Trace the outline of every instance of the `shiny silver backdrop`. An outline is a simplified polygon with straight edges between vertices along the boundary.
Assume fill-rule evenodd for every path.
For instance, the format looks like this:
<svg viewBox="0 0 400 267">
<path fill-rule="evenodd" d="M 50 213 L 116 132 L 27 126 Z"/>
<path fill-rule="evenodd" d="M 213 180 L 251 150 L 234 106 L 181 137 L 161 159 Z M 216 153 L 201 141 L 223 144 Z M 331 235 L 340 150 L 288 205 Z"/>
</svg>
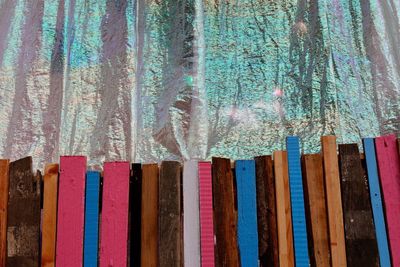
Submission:
<svg viewBox="0 0 400 267">
<path fill-rule="evenodd" d="M 284 148 L 285 135 L 299 135 L 302 139 L 302 149 L 306 152 L 318 152 L 320 135 L 337 134 L 339 142 L 359 142 L 361 137 L 399 132 L 400 74 L 400 1 L 395 0 L 102 0 L 0 0 L 0 152 L 2 157 L 17 158 L 32 154 L 37 168 L 48 162 L 56 161 L 61 154 L 86 154 L 92 166 L 97 167 L 105 160 L 158 161 L 162 159 L 208 158 L 213 155 L 241 158 L 247 158 Z"/>
</svg>

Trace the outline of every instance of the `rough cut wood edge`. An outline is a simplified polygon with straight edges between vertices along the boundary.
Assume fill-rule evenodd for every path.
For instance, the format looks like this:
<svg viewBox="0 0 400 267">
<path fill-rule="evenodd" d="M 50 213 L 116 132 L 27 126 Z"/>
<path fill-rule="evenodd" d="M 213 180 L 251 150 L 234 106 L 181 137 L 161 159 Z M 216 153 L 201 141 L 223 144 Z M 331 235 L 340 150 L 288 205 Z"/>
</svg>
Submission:
<svg viewBox="0 0 400 267">
<path fill-rule="evenodd" d="M 10 161 L 7 159 L 1 159 L 0 162 L 0 266 L 5 266 L 6 262 L 7 254 L 7 217 L 9 189 L 9 165 Z"/>
</svg>

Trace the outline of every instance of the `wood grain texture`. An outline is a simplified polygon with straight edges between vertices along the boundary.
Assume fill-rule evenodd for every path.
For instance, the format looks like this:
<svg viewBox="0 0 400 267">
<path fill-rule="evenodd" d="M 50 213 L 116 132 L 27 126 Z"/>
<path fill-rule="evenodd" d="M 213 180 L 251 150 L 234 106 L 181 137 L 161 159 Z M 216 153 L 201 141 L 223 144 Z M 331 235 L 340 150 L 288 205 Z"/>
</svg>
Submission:
<svg viewBox="0 0 400 267">
<path fill-rule="evenodd" d="M 59 165 L 57 164 L 46 164 L 43 179 L 44 183 L 43 192 L 43 210 L 42 233 L 42 242 L 41 267 L 55 267 L 56 245 L 57 214 L 58 181 Z"/>
<path fill-rule="evenodd" d="M 237 241 L 237 211 L 235 208 L 235 197 L 233 173 L 232 172 L 230 159 L 212 157 L 212 164 L 213 187 L 214 207 L 214 220 L 216 240 L 216 266 L 221 267 L 240 267 L 240 262 Z"/>
<path fill-rule="evenodd" d="M 142 191 L 141 214 L 141 266 L 154 267 L 158 267 L 158 208 L 159 168 L 157 164 L 144 164 L 142 167 Z"/>
<path fill-rule="evenodd" d="M 303 169 L 304 192 L 305 194 L 306 210 L 310 247 L 310 262 L 312 267 L 327 267 L 331 266 L 330 259 L 329 236 L 328 229 L 327 206 L 326 208 L 324 181 L 322 157 L 320 154 L 312 154 L 308 155 L 303 155 L 302 159 Z"/>
<path fill-rule="evenodd" d="M 1 159 L 0 162 L 0 266 L 5 266 L 6 262 L 7 254 L 7 218 L 9 189 L 9 163 L 10 163 L 8 159 Z"/>
<path fill-rule="evenodd" d="M 272 156 L 260 156 L 255 158 L 256 170 L 257 209 L 258 230 L 259 248 L 260 267 L 266 267 L 268 266 L 275 267 L 279 266 L 278 242 L 277 227 L 276 210 L 275 187 L 275 180 L 273 168 Z"/>
<path fill-rule="evenodd" d="M 366 174 L 363 169 L 361 164 L 360 155 L 357 144 L 347 144 L 345 145 L 339 145 L 339 161 L 341 180 L 341 189 L 343 205 L 347 262 L 347 266 L 379 266 L 379 261 L 377 244 L 370 199 Z"/>
<path fill-rule="evenodd" d="M 327 204 L 330 244 L 331 258 L 332 266 L 342 267 L 347 266 L 345 241 L 342 205 L 340 186 L 340 182 L 336 141 L 336 136 L 321 136 L 323 161 L 325 177 L 325 189 Z"/>
<path fill-rule="evenodd" d="M 60 163 L 59 186 L 58 202 L 57 227 L 56 254 L 56 263 L 57 267 L 77 267 L 82 266 L 83 260 L 84 221 L 85 187 L 86 161 L 86 157 L 82 156 L 60 156 Z"/>
<path fill-rule="evenodd" d="M 6 266 L 12 266 L 35 267 L 39 266 L 40 258 L 39 241 L 40 243 L 40 216 L 41 218 L 40 201 L 41 195 L 40 188 L 40 174 L 33 175 L 32 170 L 32 157 L 27 157 L 10 163 L 10 176 L 9 193 L 7 225 L 7 261 Z"/>
<path fill-rule="evenodd" d="M 127 266 L 128 222 L 129 198 L 130 162 L 106 162 L 104 165 L 104 170 L 102 203 L 100 247 L 100 267 L 119 266 Z"/>
<path fill-rule="evenodd" d="M 279 262 L 280 266 L 285 267 L 294 267 L 295 263 L 294 258 L 293 235 L 292 228 L 290 193 L 288 173 L 287 152 L 285 151 L 275 151 L 273 154 L 274 160 L 275 182 L 276 206 L 277 216 L 278 234 L 279 256 Z"/>
<path fill-rule="evenodd" d="M 132 166 L 132 173 L 130 183 L 130 201 L 129 207 L 130 213 L 129 242 L 129 246 L 130 252 L 128 256 L 128 266 L 140 266 L 141 258 L 141 210 L 142 188 L 142 165 L 139 163 L 133 163 Z"/>
<path fill-rule="evenodd" d="M 384 203 L 386 214 L 387 232 L 388 230 L 389 243 L 391 251 L 392 265 L 395 266 L 400 266 L 400 204 L 400 162 L 395 135 L 381 136 L 375 139 L 376 151 L 379 172 L 383 195 Z"/>
<path fill-rule="evenodd" d="M 159 246 L 159 267 L 181 267 L 183 262 L 182 255 L 182 237 L 181 204 L 181 166 L 179 162 L 173 161 L 163 161 L 160 169 L 159 192 L 159 240 L 158 238 Z"/>
</svg>

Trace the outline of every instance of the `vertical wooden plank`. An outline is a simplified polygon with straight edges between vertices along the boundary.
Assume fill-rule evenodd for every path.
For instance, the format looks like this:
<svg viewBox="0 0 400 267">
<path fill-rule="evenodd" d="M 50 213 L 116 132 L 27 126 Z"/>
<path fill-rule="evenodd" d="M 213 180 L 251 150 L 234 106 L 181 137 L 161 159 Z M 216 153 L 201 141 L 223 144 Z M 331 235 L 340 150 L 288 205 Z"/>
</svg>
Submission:
<svg viewBox="0 0 400 267">
<path fill-rule="evenodd" d="M 386 136 L 375 138 L 376 149 L 376 153 L 382 189 L 386 215 L 387 228 L 393 266 L 400 266 L 400 204 L 400 161 L 396 143 L 396 139 L 395 135 L 388 135 Z"/>
<path fill-rule="evenodd" d="M 84 267 L 98 267 L 98 251 L 99 229 L 99 206 L 100 184 L 100 173 L 96 171 L 88 171 L 86 177 L 86 184 L 85 207 L 85 219 L 84 242 Z"/>
<path fill-rule="evenodd" d="M 182 263 L 182 243 L 181 206 L 181 166 L 179 162 L 171 161 L 163 161 L 161 165 L 159 187 L 159 265 L 161 267 L 180 267 Z"/>
<path fill-rule="evenodd" d="M 330 244 L 331 258 L 332 266 L 338 267 L 347 266 L 344 231 L 343 222 L 342 199 L 341 201 L 340 183 L 338 161 L 336 142 L 336 136 L 321 136 L 323 161 L 325 177 L 325 190 L 327 203 Z"/>
<path fill-rule="evenodd" d="M 40 204 L 40 174 L 33 176 L 32 169 L 32 157 L 27 157 L 10 163 L 10 178 L 9 191 L 7 233 L 7 261 L 6 266 L 38 267 L 40 260 L 39 240 L 40 236 L 40 219 L 41 215 Z"/>
<path fill-rule="evenodd" d="M 8 209 L 7 207 L 8 203 L 9 189 L 9 159 L 1 159 L 0 162 L 0 266 L 5 266 L 6 262 L 7 254 L 7 213 Z"/>
<path fill-rule="evenodd" d="M 139 163 L 133 163 L 132 166 L 132 174 L 130 184 L 130 203 L 129 207 L 130 213 L 130 222 L 129 241 L 130 245 L 129 262 L 129 266 L 140 266 L 141 258 L 141 210 L 142 188 L 142 165 Z"/>
<path fill-rule="evenodd" d="M 304 195 L 300 161 L 300 149 L 299 138 L 296 136 L 290 136 L 286 138 L 286 142 L 288 159 L 289 177 L 289 181 L 291 200 L 292 219 L 294 244 L 295 260 L 295 265 L 298 267 L 309 267 L 309 259 L 308 246 L 306 222 L 305 216 Z"/>
<path fill-rule="evenodd" d="M 254 160 L 237 160 L 235 166 L 237 188 L 238 216 L 238 242 L 240 255 L 241 267 L 247 267 L 258 266 L 258 241 L 257 218 L 256 189 L 255 166 Z"/>
<path fill-rule="evenodd" d="M 376 157 L 375 147 L 373 138 L 364 138 L 363 141 L 364 151 L 366 163 L 368 179 L 368 183 L 370 192 L 372 208 L 374 218 L 374 222 L 378 246 L 379 255 L 380 261 L 380 266 L 391 266 L 390 254 L 388 244 L 385 219 L 383 209 L 381 195 L 381 189 L 379 181 Z"/>
<path fill-rule="evenodd" d="M 320 267 L 327 267 L 331 266 L 330 261 L 328 226 L 327 209 L 326 205 L 324 184 L 322 156 L 319 154 L 311 154 L 302 156 L 303 170 L 303 176 L 306 207 L 307 222 L 311 247 L 310 255 L 311 261 L 311 266 Z"/>
<path fill-rule="evenodd" d="M 239 259 L 239 254 L 237 244 L 237 212 L 235 208 L 235 200 L 233 175 L 231 167 L 231 163 L 229 159 L 212 157 L 212 166 L 213 186 L 215 231 L 216 239 L 216 267 L 236 267 L 240 266 Z"/>
<path fill-rule="evenodd" d="M 130 162 L 106 162 L 104 166 L 103 191 L 102 202 L 101 227 L 100 256 L 100 267 L 119 266 L 126 266 L 127 264 L 128 221 L 129 197 Z"/>
<path fill-rule="evenodd" d="M 184 245 L 184 266 L 189 267 L 200 267 L 200 229 L 199 206 L 199 190 L 198 167 L 198 162 L 194 160 L 184 162 L 183 175 L 183 215 L 184 225 L 183 223 L 184 233 L 183 243 Z"/>
<path fill-rule="evenodd" d="M 159 169 L 157 164 L 144 164 L 142 168 L 142 191 L 141 214 L 141 266 L 156 267 L 158 266 L 158 197 L 159 175 Z"/>
<path fill-rule="evenodd" d="M 59 164 L 47 164 L 45 167 L 44 177 L 43 178 L 44 182 L 43 193 L 43 211 L 42 234 L 42 254 L 41 267 L 55 267 L 56 245 L 57 214 L 57 204 L 58 184 L 58 180 Z"/>
<path fill-rule="evenodd" d="M 213 205 L 212 182 L 211 162 L 198 162 L 199 188 L 200 217 L 201 259 L 201 267 L 215 267 L 214 237 Z"/>
<path fill-rule="evenodd" d="M 56 256 L 56 261 L 57 267 L 77 267 L 82 266 L 83 258 L 84 220 L 84 205 L 86 162 L 86 157 L 82 156 L 60 156 L 60 163 L 59 186 L 58 204 L 57 227 Z"/>
<path fill-rule="evenodd" d="M 377 246 L 371 206 L 366 176 L 362 168 L 358 146 L 357 144 L 347 144 L 345 145 L 339 145 L 339 157 L 341 181 L 341 191 L 342 195 L 344 219 L 347 262 L 347 266 L 379 266 L 379 262 Z"/>
<path fill-rule="evenodd" d="M 292 228 L 291 211 L 290 194 L 288 173 L 287 152 L 285 151 L 275 151 L 273 154 L 274 159 L 275 181 L 276 204 L 277 216 L 278 234 L 279 256 L 279 262 L 280 266 L 285 267 L 294 267 L 294 254 L 293 241 Z"/>
<path fill-rule="evenodd" d="M 258 232 L 259 246 L 260 267 L 265 267 L 269 266 L 274 267 L 278 267 L 279 265 L 278 242 L 276 212 L 275 187 L 275 180 L 273 170 L 273 162 L 271 156 L 260 156 L 255 158 L 256 170 L 257 209 Z"/>
</svg>

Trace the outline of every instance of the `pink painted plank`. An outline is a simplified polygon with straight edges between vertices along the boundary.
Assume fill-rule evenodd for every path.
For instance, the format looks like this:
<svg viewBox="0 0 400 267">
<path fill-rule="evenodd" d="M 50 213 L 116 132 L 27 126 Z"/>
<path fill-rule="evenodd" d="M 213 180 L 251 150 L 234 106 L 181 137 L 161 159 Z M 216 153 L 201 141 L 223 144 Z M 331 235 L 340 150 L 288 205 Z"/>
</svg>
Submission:
<svg viewBox="0 0 400 267">
<path fill-rule="evenodd" d="M 384 201 L 388 234 L 393 266 L 400 266 L 400 242 L 400 161 L 397 149 L 396 139 L 395 135 L 386 135 L 388 136 L 379 137 L 375 139 L 377 159 Z"/>
<path fill-rule="evenodd" d="M 214 267 L 215 263 L 214 256 L 214 234 L 213 211 L 212 184 L 211 162 L 199 162 L 198 168 L 199 176 L 199 188 L 200 210 L 200 231 L 201 253 L 201 267 Z"/>
<path fill-rule="evenodd" d="M 100 267 L 110 267 L 127 266 L 127 252 L 128 230 L 128 218 L 130 166 L 129 162 L 105 162 L 104 167 L 103 196 L 101 222 L 100 261 Z"/>
<path fill-rule="evenodd" d="M 60 156 L 60 163 L 59 189 L 58 202 L 57 238 L 56 249 L 56 259 L 57 267 L 77 267 L 82 266 L 83 254 L 84 222 L 84 208 L 85 184 L 86 162 L 86 157 L 82 156 Z"/>
</svg>

